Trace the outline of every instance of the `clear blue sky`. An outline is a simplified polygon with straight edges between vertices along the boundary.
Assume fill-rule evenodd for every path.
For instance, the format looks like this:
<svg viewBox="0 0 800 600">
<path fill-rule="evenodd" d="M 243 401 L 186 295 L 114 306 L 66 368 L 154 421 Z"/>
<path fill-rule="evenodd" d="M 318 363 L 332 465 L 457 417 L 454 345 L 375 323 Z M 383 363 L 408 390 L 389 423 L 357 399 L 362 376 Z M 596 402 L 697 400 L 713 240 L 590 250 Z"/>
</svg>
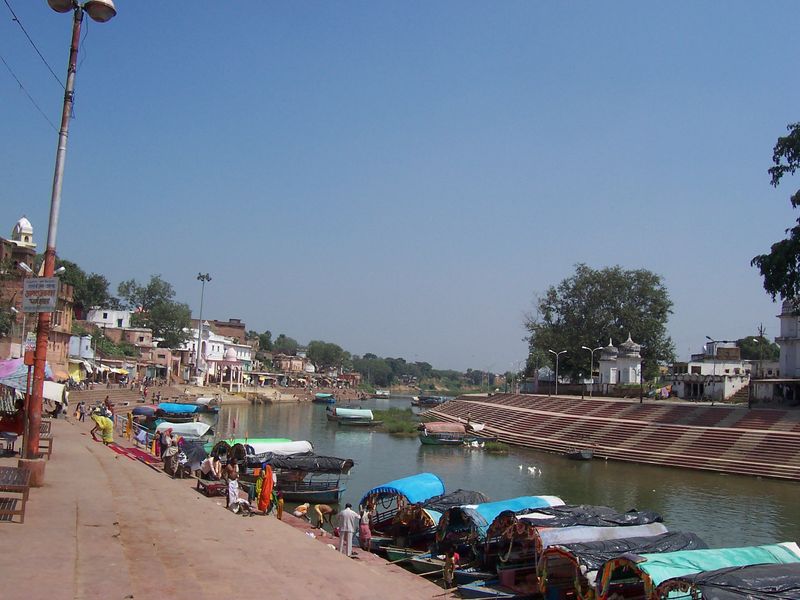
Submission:
<svg viewBox="0 0 800 600">
<path fill-rule="evenodd" d="M 797 3 L 485 2 L 151 2 L 119 0 L 117 17 L 103 26 L 90 21 L 80 59 L 74 120 L 71 125 L 58 244 L 59 254 L 113 281 L 159 273 L 176 287 L 179 299 L 199 309 L 198 270 L 212 273 L 203 314 L 210 318 L 242 317 L 250 328 L 338 343 L 349 351 L 426 360 L 439 368 L 506 370 L 525 356 L 523 320 L 538 293 L 571 274 L 575 263 L 650 269 L 662 275 L 676 306 L 668 327 L 680 356 L 700 349 L 705 335 L 729 339 L 754 334 L 760 321 L 777 336 L 777 311 L 748 261 L 768 248 L 796 218 L 788 204 L 798 180 L 772 190 L 766 173 L 775 139 L 800 117 L 800 80 L 795 76 Z M 57 135 L 0 64 L 0 225 L 5 236 L 22 213 L 28 214 L 43 248 Z M 1 3 L 0 52 L 51 120 L 58 124 L 63 93 Z M 45 0 L 8 0 L 59 77 L 65 77 L 71 18 L 51 11 Z"/>
</svg>

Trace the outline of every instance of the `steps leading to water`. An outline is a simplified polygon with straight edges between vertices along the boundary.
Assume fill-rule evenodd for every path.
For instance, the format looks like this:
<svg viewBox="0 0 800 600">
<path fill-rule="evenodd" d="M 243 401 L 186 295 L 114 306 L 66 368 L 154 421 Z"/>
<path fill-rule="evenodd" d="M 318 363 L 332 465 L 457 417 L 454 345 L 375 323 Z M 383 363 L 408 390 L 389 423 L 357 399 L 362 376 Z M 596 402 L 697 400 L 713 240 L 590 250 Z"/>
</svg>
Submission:
<svg viewBox="0 0 800 600">
<path fill-rule="evenodd" d="M 486 397 L 459 398 L 429 410 L 428 414 L 437 419 L 455 421 L 468 419 L 485 423 L 489 432 L 505 442 L 559 453 L 575 447 L 593 446 L 595 455 L 602 458 L 741 474 L 800 480 L 800 411 L 795 411 L 684 404 L 639 403 L 634 401 L 502 394 Z"/>
</svg>

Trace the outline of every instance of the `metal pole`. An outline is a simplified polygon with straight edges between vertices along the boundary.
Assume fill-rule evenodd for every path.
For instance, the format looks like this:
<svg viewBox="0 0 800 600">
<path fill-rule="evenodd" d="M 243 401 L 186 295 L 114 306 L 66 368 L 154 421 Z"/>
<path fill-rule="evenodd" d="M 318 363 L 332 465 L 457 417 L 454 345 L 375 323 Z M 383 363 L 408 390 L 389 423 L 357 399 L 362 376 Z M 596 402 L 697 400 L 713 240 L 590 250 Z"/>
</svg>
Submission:
<svg viewBox="0 0 800 600">
<path fill-rule="evenodd" d="M 202 335 L 202 318 L 204 295 L 204 289 L 205 283 L 211 280 L 210 274 L 206 273 L 207 274 L 198 273 L 197 279 L 200 280 L 202 285 L 201 290 L 201 300 L 198 327 L 198 331 L 197 346 L 195 354 L 196 356 L 196 360 L 195 375 L 198 376 L 200 364 L 200 358 Z"/>
<path fill-rule="evenodd" d="M 555 394 L 557 397 L 558 393 L 558 383 L 559 361 L 559 354 L 556 354 L 556 362 L 555 383 Z"/>
<path fill-rule="evenodd" d="M 44 261 L 43 277 L 52 277 L 54 273 L 56 250 L 56 243 L 69 124 L 74 98 L 74 86 L 83 12 L 81 6 L 75 6 L 74 13 L 72 36 L 61 122 L 59 134 L 51 198 L 47 243 Z M 34 459 L 39 457 L 39 440 L 48 340 L 51 318 L 51 313 L 39 313 L 34 360 L 33 389 L 26 420 L 25 443 L 23 450 L 23 459 Z M 43 483 L 43 470 L 39 478 L 33 477 L 39 484 Z"/>
</svg>

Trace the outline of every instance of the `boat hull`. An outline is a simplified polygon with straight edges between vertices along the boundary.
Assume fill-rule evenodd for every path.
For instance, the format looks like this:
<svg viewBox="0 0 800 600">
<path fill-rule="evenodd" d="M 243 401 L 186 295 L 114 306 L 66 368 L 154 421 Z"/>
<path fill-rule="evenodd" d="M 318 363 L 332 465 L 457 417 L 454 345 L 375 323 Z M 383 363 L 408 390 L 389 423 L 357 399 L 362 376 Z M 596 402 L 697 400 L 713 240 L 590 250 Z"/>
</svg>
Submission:
<svg viewBox="0 0 800 600">
<path fill-rule="evenodd" d="M 278 487 L 277 490 L 281 492 L 285 501 L 300 503 L 338 503 L 342 494 L 346 488 L 319 490 L 305 490 L 299 491 L 285 490 Z"/>
<path fill-rule="evenodd" d="M 464 439 L 463 437 L 451 438 L 446 438 L 438 437 L 435 435 L 428 435 L 420 434 L 419 436 L 420 442 L 424 445 L 453 446 L 459 446 L 463 444 Z"/>
<path fill-rule="evenodd" d="M 513 599 L 535 598 L 535 594 L 531 593 L 521 593 L 501 585 L 497 579 L 486 581 L 476 581 L 472 583 L 460 585 L 458 587 L 458 592 L 461 598 L 477 599 L 480 598 L 504 599 L 508 600 Z"/>
</svg>

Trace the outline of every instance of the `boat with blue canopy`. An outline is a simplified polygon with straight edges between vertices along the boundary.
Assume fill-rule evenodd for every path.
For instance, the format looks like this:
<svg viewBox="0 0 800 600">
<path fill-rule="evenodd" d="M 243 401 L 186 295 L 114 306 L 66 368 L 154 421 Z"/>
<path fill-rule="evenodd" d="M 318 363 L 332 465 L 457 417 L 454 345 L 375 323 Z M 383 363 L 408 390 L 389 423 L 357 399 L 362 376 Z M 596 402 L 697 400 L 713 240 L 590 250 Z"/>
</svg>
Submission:
<svg viewBox="0 0 800 600">
<path fill-rule="evenodd" d="M 435 496 L 439 496 L 445 493 L 445 486 L 441 479 L 433 473 L 422 473 L 391 481 L 374 487 L 365 493 L 358 504 L 367 509 L 370 515 L 370 526 L 373 533 L 377 537 L 388 537 L 392 521 L 399 509 L 407 505 L 424 501 Z"/>
<path fill-rule="evenodd" d="M 757 564 L 783 564 L 800 563 L 800 549 L 794 541 L 777 544 L 747 547 L 689 550 L 655 554 L 623 555 L 605 562 L 600 569 L 597 581 L 597 595 L 599 600 L 607 600 L 614 594 L 631 598 L 635 597 L 647 600 L 660 600 L 669 596 L 672 584 L 665 583 L 670 580 L 695 574 L 731 567 L 744 567 Z"/>
<path fill-rule="evenodd" d="M 564 505 L 563 500 L 555 496 L 524 496 L 500 501 L 470 505 L 464 505 L 451 508 L 444 512 L 439 522 L 436 536 L 437 542 L 474 545 L 485 541 L 488 529 L 498 515 L 507 511 L 518 512 L 532 509 Z"/>
<path fill-rule="evenodd" d="M 425 552 L 435 540 L 436 529 L 443 513 L 449 509 L 458 506 L 485 503 L 490 500 L 485 494 L 476 491 L 459 489 L 458 490 L 430 498 L 424 501 L 407 505 L 399 509 L 392 522 L 393 544 L 399 548 L 414 548 Z"/>
</svg>

